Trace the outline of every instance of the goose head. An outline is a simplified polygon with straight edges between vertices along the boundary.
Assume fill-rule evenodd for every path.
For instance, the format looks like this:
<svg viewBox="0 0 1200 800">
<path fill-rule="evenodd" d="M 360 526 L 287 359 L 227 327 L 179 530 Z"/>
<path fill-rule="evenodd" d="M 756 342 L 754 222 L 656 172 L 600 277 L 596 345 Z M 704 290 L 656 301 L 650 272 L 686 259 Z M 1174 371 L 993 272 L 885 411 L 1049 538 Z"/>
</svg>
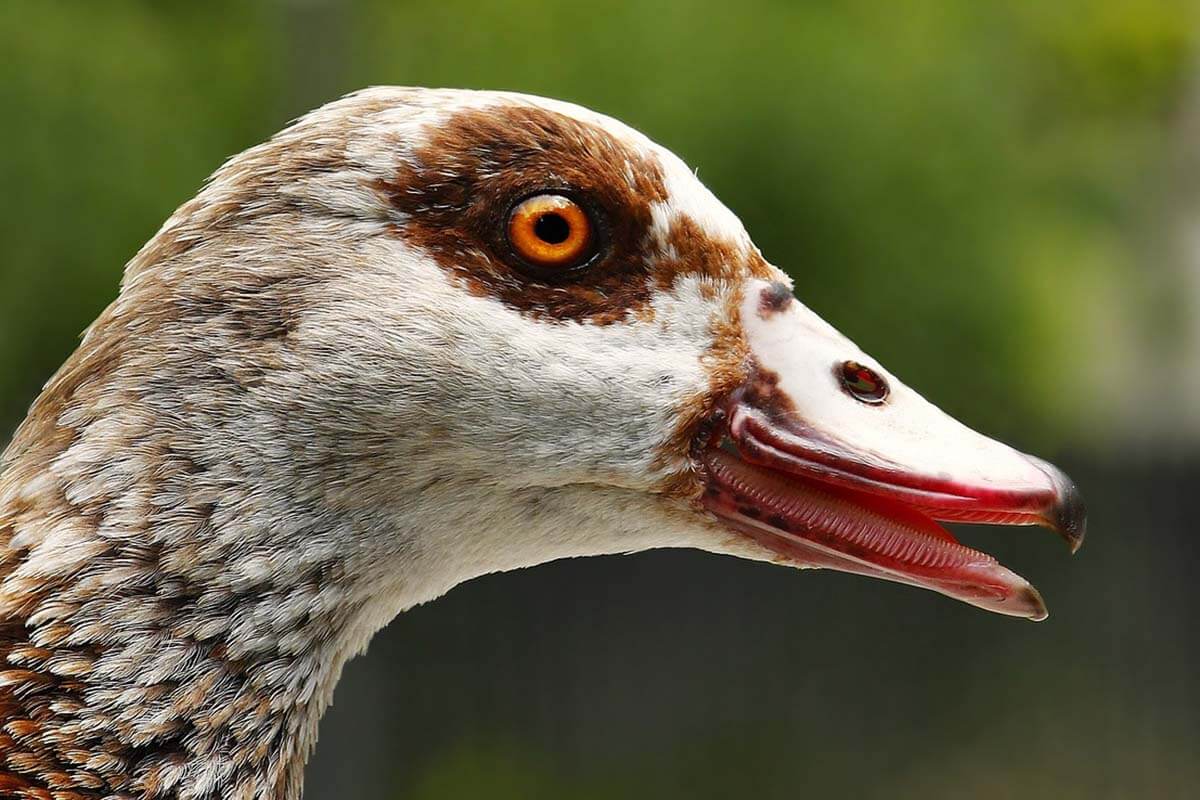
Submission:
<svg viewBox="0 0 1200 800">
<path fill-rule="evenodd" d="M 0 500 L 0 714 L 7 719 L 0 748 L 0 785 L 74 790 L 82 797 L 292 797 L 342 664 L 394 615 L 475 576 L 576 556 L 684 547 L 798 567 L 834 569 L 923 587 L 1000 614 L 1042 620 L 1046 608 L 1032 586 L 985 554 L 961 545 L 938 521 L 1045 525 L 1077 548 L 1083 536 L 1083 508 L 1074 485 L 1055 467 L 974 432 L 937 409 L 794 298 L 789 276 L 763 258 L 740 223 L 675 155 L 613 119 L 565 103 L 509 93 L 378 88 L 332 102 L 223 166 L 129 263 L 119 295 L 40 396 L 4 456 Z"/>
</svg>

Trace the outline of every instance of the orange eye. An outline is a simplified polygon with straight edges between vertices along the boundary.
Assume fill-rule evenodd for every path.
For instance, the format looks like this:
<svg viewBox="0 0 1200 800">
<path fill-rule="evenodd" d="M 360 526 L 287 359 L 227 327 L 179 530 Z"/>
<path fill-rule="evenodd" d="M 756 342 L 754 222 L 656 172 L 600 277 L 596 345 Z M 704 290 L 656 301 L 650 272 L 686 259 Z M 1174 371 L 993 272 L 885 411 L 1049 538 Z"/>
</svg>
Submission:
<svg viewBox="0 0 1200 800">
<path fill-rule="evenodd" d="M 514 207 L 510 214 L 507 228 L 508 240 L 515 253 L 525 261 L 536 267 L 569 269 L 582 263 L 592 254 L 593 228 L 587 214 L 576 202 L 565 196 L 556 194 L 540 194 L 524 200 Z"/>
</svg>

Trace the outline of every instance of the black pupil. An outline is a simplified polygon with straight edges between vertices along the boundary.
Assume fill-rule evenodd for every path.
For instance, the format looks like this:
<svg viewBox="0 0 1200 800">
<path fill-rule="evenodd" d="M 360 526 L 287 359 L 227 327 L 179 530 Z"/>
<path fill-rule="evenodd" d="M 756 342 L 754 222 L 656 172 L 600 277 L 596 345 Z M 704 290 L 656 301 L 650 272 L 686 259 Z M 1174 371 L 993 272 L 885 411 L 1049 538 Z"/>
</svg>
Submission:
<svg viewBox="0 0 1200 800">
<path fill-rule="evenodd" d="M 547 243 L 556 245 L 562 243 L 568 239 L 570 234 L 570 224 L 560 215 L 556 213 L 546 213 L 539 217 L 534 226 L 534 231 L 538 238 Z"/>
</svg>

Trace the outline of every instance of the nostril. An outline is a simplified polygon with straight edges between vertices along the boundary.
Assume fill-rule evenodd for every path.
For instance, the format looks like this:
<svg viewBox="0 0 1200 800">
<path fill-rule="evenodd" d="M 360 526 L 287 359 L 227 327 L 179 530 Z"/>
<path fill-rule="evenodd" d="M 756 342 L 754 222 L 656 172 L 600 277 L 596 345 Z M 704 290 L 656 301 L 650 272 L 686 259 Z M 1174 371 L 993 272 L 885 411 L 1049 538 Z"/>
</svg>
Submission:
<svg viewBox="0 0 1200 800">
<path fill-rule="evenodd" d="M 834 366 L 834 370 L 844 390 L 853 397 L 861 402 L 869 404 L 879 404 L 884 402 L 888 396 L 890 390 L 885 378 L 874 370 L 858 362 L 852 360 L 848 360 Z"/>
<path fill-rule="evenodd" d="M 784 310 L 789 306 L 793 299 L 791 289 L 784 283 L 780 281 L 775 281 L 766 286 L 761 292 L 758 307 L 759 315 L 764 318 Z"/>
</svg>

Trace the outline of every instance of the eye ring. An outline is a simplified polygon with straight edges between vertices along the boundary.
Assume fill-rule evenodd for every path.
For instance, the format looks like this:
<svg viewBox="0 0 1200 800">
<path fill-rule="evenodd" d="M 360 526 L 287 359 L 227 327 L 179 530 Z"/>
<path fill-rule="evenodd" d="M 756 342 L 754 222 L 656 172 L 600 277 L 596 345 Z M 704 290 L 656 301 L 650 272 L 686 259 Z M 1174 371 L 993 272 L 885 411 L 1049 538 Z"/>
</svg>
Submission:
<svg viewBox="0 0 1200 800">
<path fill-rule="evenodd" d="M 834 372 L 842 387 L 851 397 L 865 404 L 876 405 L 884 403 L 890 394 L 890 388 L 885 378 L 873 369 L 853 360 L 848 360 L 835 365 Z"/>
<path fill-rule="evenodd" d="M 566 195 L 555 193 L 542 193 L 520 200 L 509 212 L 506 228 L 507 242 L 513 253 L 528 265 L 548 271 L 563 272 L 577 268 L 588 262 L 595 252 L 596 231 L 590 216 L 579 203 Z"/>
</svg>

